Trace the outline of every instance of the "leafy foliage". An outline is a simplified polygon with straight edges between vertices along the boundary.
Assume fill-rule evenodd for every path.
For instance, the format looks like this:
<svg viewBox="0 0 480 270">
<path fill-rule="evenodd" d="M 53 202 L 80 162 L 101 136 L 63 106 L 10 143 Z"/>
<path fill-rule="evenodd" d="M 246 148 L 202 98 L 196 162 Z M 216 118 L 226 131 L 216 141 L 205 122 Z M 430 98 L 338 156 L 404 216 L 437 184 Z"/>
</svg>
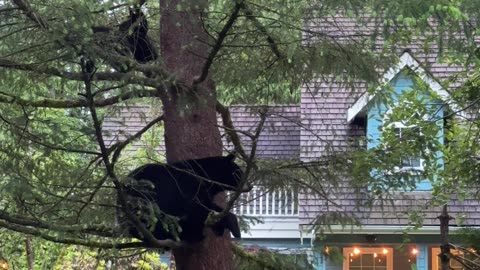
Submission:
<svg viewBox="0 0 480 270">
<path fill-rule="evenodd" d="M 277 270 L 286 269 L 314 269 L 311 262 L 308 260 L 308 256 L 305 252 L 292 250 L 275 251 L 262 248 L 261 247 L 251 246 L 243 249 L 238 247 L 235 250 L 236 269 L 240 270 L 247 269 L 279 269 Z"/>
</svg>

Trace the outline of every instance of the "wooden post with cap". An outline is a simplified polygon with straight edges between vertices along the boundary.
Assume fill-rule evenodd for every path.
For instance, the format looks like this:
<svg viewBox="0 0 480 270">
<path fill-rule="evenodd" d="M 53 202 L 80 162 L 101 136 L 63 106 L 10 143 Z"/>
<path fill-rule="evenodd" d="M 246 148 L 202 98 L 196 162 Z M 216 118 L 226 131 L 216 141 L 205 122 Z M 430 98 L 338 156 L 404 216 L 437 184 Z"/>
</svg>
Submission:
<svg viewBox="0 0 480 270">
<path fill-rule="evenodd" d="M 449 228 L 449 221 L 453 219 L 454 218 L 449 215 L 448 214 L 447 210 L 447 206 L 446 203 L 443 207 L 442 213 L 441 215 L 437 217 L 440 221 L 440 229 L 441 243 L 441 247 L 440 245 L 441 252 L 439 255 L 441 263 L 441 270 L 448 270 L 450 269 L 449 265 L 450 259 L 450 245 L 448 240 Z"/>
</svg>

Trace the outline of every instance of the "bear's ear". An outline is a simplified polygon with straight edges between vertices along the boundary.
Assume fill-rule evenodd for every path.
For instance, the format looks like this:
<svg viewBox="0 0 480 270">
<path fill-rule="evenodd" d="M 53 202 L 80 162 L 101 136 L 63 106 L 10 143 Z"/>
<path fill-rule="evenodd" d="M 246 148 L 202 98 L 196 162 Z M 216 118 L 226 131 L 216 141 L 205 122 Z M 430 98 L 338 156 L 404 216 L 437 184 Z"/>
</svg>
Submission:
<svg viewBox="0 0 480 270">
<path fill-rule="evenodd" d="M 227 155 L 227 159 L 232 160 L 230 161 L 234 161 L 236 157 L 236 153 L 237 152 L 233 151 Z"/>
</svg>

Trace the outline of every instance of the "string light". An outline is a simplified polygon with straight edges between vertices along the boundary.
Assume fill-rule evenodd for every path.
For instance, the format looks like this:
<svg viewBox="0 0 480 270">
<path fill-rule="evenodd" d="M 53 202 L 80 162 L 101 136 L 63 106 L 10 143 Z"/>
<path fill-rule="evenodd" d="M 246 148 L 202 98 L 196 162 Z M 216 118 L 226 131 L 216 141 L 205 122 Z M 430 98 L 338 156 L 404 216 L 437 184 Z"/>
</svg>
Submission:
<svg viewBox="0 0 480 270">
<path fill-rule="evenodd" d="M 356 256 L 357 255 L 361 253 L 360 249 L 356 248 L 354 248 L 353 252 Z"/>
<path fill-rule="evenodd" d="M 382 252 L 384 255 L 388 254 L 388 250 L 385 248 L 383 248 Z"/>
<path fill-rule="evenodd" d="M 417 255 L 418 253 L 418 249 L 414 248 L 411 250 L 411 252 L 413 255 Z"/>
</svg>

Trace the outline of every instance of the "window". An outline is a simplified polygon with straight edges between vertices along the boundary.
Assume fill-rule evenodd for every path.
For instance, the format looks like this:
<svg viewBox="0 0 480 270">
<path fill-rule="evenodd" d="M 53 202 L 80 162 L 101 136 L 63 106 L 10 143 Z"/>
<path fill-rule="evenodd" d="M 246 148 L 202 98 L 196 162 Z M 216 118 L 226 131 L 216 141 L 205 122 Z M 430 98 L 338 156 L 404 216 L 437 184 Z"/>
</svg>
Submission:
<svg viewBox="0 0 480 270">
<path fill-rule="evenodd" d="M 418 127 L 414 125 L 407 126 L 398 122 L 396 122 L 391 125 L 394 133 L 398 141 L 404 141 L 408 144 L 409 143 L 414 144 L 416 140 L 422 137 L 421 131 Z M 421 159 L 421 154 L 419 153 L 416 155 L 412 155 L 402 156 L 398 166 L 394 170 L 401 171 L 423 171 L 424 167 L 424 160 Z"/>
<path fill-rule="evenodd" d="M 349 247 L 343 249 L 343 253 L 345 258 L 344 263 L 343 270 L 393 270 L 393 249 L 381 247 L 377 248 L 350 247 Z"/>
<path fill-rule="evenodd" d="M 420 143 L 424 145 L 423 140 L 423 136 L 421 130 L 415 123 L 416 122 L 425 120 L 429 117 L 426 115 L 421 116 L 417 113 L 416 113 L 407 119 L 400 121 L 394 121 L 388 124 L 383 130 L 391 129 L 395 137 L 398 144 L 406 146 L 406 149 L 414 149 L 417 144 Z M 398 166 L 394 167 L 395 172 L 416 172 L 424 170 L 424 161 L 421 157 L 421 153 L 420 152 L 416 154 L 409 153 L 409 155 L 402 155 L 398 162 Z M 386 112 L 384 117 L 384 121 L 388 123 L 391 117 L 393 117 L 393 109 L 391 108 Z"/>
<path fill-rule="evenodd" d="M 441 264 L 439 255 L 441 252 L 440 248 L 432 248 L 432 269 L 435 270 L 441 270 Z M 449 265 L 451 270 L 466 270 L 470 268 L 465 268 L 460 262 L 454 259 L 450 259 Z M 471 261 L 475 260 L 471 254 L 466 254 L 461 251 L 452 249 L 450 250 L 451 254 L 453 254 Z"/>
</svg>

